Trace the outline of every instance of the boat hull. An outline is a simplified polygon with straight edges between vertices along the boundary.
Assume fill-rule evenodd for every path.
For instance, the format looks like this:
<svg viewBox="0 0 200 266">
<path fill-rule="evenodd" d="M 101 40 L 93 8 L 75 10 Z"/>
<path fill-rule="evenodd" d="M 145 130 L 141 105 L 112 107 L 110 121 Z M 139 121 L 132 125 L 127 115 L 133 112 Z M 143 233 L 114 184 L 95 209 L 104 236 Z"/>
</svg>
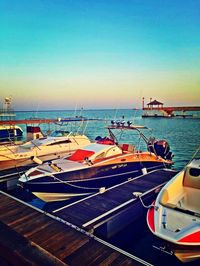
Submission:
<svg viewBox="0 0 200 266">
<path fill-rule="evenodd" d="M 198 246 L 178 246 L 178 245 L 173 248 L 174 255 L 181 261 L 185 263 L 186 262 L 190 262 L 195 260 L 200 259 L 200 245 Z"/>
<path fill-rule="evenodd" d="M 38 164 L 34 162 L 34 156 L 28 156 L 28 157 L 21 159 L 13 159 L 2 161 L 0 161 L 0 169 L 3 170 L 12 169 L 16 172 L 20 167 L 21 171 L 25 170 Z M 51 160 L 53 160 L 61 158 L 62 156 L 66 156 L 67 152 L 68 151 L 62 151 L 64 152 L 53 153 L 45 155 L 37 156 L 37 160 L 38 159 L 42 161 L 42 163 Z M 0 171 L 0 175 L 1 177 L 1 173 Z M 26 167 L 29 166 L 31 167 Z"/>
<path fill-rule="evenodd" d="M 95 193 L 128 180 L 128 179 L 136 177 L 142 175 L 145 166 L 147 172 L 154 170 L 163 168 L 163 164 L 154 162 L 145 162 L 141 167 L 141 163 L 137 162 L 133 162 L 131 163 L 122 163 L 116 166 L 115 164 L 106 166 L 90 167 L 83 169 L 73 171 L 58 173 L 51 174 L 23 182 L 18 182 L 21 186 L 34 194 L 38 197 L 47 202 L 50 201 L 55 201 L 67 199 L 77 196 L 83 196 Z"/>
<path fill-rule="evenodd" d="M 189 244 L 183 244 L 172 242 L 169 241 L 159 234 L 159 235 L 153 231 L 152 230 L 152 224 L 154 223 L 149 221 L 152 219 L 153 212 L 152 211 L 148 211 L 147 218 L 147 223 L 153 234 L 154 234 L 160 239 L 162 239 L 162 246 L 165 246 L 159 249 L 162 250 L 167 250 L 170 254 L 174 254 L 180 261 L 186 263 L 186 262 L 190 262 L 195 260 L 200 259 L 200 245 L 198 244 L 194 245 L 193 243 Z"/>
</svg>

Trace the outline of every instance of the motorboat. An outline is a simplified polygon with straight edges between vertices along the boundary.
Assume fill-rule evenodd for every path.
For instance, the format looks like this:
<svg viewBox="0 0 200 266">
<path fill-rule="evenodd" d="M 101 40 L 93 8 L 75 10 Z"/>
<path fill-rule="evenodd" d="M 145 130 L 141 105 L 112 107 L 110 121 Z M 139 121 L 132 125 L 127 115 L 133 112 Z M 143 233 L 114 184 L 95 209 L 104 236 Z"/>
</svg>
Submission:
<svg viewBox="0 0 200 266">
<path fill-rule="evenodd" d="M 96 143 L 92 143 L 82 149 L 79 149 L 71 155 L 40 165 L 29 170 L 20 177 L 18 183 L 25 189 L 31 192 L 39 198 L 46 202 L 63 200 L 78 196 L 85 196 L 99 191 L 103 191 L 107 188 L 150 171 L 156 169 L 168 167 L 172 165 L 172 155 L 168 144 L 165 140 L 157 141 L 154 139 L 147 139 L 141 131 L 146 127 L 128 124 L 128 125 L 114 123 L 108 127 L 109 136 L 102 138 L 100 136 L 96 138 Z M 147 150 L 145 151 L 138 150 L 133 144 L 121 143 L 120 144 L 113 131 L 116 130 L 124 132 L 136 131 L 140 138 L 144 140 L 147 146 Z"/>
<path fill-rule="evenodd" d="M 188 262 L 196 259 L 200 259 L 200 159 L 193 159 L 189 164 L 165 185 L 158 195 L 156 200 L 149 209 L 147 213 L 147 223 L 152 233 L 162 240 L 164 242 L 161 250 L 166 250 L 176 256 L 181 262 Z"/>
<path fill-rule="evenodd" d="M 1 146 L 0 151 L 0 167 L 1 171 L 13 168 L 16 169 L 22 168 L 26 166 L 33 164 L 41 164 L 45 161 L 56 159 L 69 153 L 73 152 L 79 148 L 81 148 L 91 143 L 90 139 L 86 135 L 82 134 L 58 130 L 54 132 L 53 131 L 53 135 L 45 136 L 30 140 L 20 145 L 7 145 Z"/>
</svg>

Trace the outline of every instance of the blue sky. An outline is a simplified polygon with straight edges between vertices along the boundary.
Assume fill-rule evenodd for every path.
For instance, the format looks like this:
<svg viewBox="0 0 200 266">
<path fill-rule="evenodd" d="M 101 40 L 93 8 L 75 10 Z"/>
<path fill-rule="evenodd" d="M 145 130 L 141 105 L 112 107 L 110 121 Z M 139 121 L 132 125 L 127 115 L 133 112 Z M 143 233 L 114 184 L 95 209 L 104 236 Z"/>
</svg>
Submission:
<svg viewBox="0 0 200 266">
<path fill-rule="evenodd" d="M 38 105 L 43 109 L 69 109 L 79 105 L 88 108 L 130 108 L 136 106 L 141 106 L 141 97 L 154 98 L 171 105 L 195 105 L 200 104 L 200 1 L 162 0 L 104 0 L 98 1 L 54 0 L 4 1 L 0 0 L 0 90 L 2 99 L 11 94 L 17 109 L 35 109 Z"/>
</svg>

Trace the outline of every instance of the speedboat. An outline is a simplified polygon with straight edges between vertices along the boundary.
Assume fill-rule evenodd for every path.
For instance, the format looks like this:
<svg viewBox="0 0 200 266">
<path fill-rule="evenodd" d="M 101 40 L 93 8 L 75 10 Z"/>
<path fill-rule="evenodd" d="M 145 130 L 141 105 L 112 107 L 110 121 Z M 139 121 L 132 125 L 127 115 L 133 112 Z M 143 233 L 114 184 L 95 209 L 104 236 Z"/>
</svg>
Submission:
<svg viewBox="0 0 200 266">
<path fill-rule="evenodd" d="M 147 213 L 147 224 L 153 234 L 164 241 L 164 247 L 160 250 L 166 250 L 174 255 L 183 262 L 188 262 L 200 258 L 200 159 L 193 159 L 188 165 L 164 186 L 158 195 L 156 200 Z"/>
<path fill-rule="evenodd" d="M 83 149 L 79 149 L 73 154 L 38 166 L 30 169 L 19 178 L 19 185 L 31 192 L 39 198 L 46 202 L 64 200 L 77 196 L 85 196 L 99 191 L 103 191 L 107 188 L 140 175 L 149 171 L 170 166 L 172 165 L 172 155 L 169 149 L 169 145 L 165 140 L 157 141 L 154 139 L 147 139 L 141 131 L 144 127 L 142 126 L 130 125 L 130 122 L 127 126 L 119 124 L 108 126 L 109 136 L 104 138 L 98 137 L 96 143 L 90 144 Z M 143 139 L 147 145 L 147 150 L 145 151 L 137 150 L 133 144 L 119 143 L 112 131 L 116 129 L 122 131 L 136 131 Z"/>
<path fill-rule="evenodd" d="M 12 169 L 12 168 L 17 169 L 25 167 L 35 163 L 36 164 L 42 164 L 43 161 L 53 160 L 72 152 L 87 145 L 91 142 L 87 136 L 81 134 L 70 132 L 67 133 L 63 131 L 57 131 L 51 136 L 47 136 L 36 139 L 31 140 L 26 142 L 21 145 L 7 145 L 1 146 L 0 153 L 0 168 L 3 172 L 3 170 Z"/>
</svg>

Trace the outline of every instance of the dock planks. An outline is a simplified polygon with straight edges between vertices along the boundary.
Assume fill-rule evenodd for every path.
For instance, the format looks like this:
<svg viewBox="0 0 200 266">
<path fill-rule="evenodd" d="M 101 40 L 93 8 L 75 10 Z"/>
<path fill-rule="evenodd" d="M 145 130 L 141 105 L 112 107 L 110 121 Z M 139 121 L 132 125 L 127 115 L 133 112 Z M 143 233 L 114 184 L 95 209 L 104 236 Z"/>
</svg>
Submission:
<svg viewBox="0 0 200 266">
<path fill-rule="evenodd" d="M 157 170 L 133 179 L 134 180 L 127 181 L 122 184 L 116 186 L 107 190 L 102 194 L 98 193 L 94 195 L 73 204 L 64 206 L 60 209 L 52 211 L 54 214 L 62 219 L 70 222 L 89 231 L 95 226 L 95 224 L 102 220 L 102 218 L 106 220 L 112 215 L 127 207 L 136 203 L 137 204 L 139 199 L 133 196 L 133 192 L 141 192 L 145 194 L 151 193 L 153 191 L 158 187 L 163 186 L 167 181 L 173 177 L 176 173 L 175 171 L 162 169 L 163 170 Z"/>
<path fill-rule="evenodd" d="M 105 221 L 112 219 L 112 215 L 118 213 L 131 206 L 138 205 L 138 199 L 133 196 L 133 192 L 138 191 L 143 193 L 143 195 L 147 195 L 165 183 L 177 173 L 175 171 L 162 169 L 154 171 L 145 175 L 130 180 L 107 190 L 103 193 L 98 193 L 89 197 L 54 211 L 53 215 L 45 213 L 1 192 L 0 193 L 0 232 L 1 236 L 0 243 L 0 263 L 2 257 L 11 265 L 94 265 L 151 265 L 136 257 L 120 250 L 95 236 L 86 232 Z"/>
<path fill-rule="evenodd" d="M 1 236 L 0 241 L 0 263 L 2 258 L 10 265 L 72 265 L 136 265 L 134 266 L 145 264 L 142 260 L 139 262 L 135 260 L 133 255 L 123 254 L 102 242 L 96 238 L 77 230 L 76 229 L 54 219 L 48 215 L 17 200 L 9 196 L 2 192 L 0 192 L 0 232 Z M 145 263 L 146 266 L 151 264 Z"/>
</svg>

